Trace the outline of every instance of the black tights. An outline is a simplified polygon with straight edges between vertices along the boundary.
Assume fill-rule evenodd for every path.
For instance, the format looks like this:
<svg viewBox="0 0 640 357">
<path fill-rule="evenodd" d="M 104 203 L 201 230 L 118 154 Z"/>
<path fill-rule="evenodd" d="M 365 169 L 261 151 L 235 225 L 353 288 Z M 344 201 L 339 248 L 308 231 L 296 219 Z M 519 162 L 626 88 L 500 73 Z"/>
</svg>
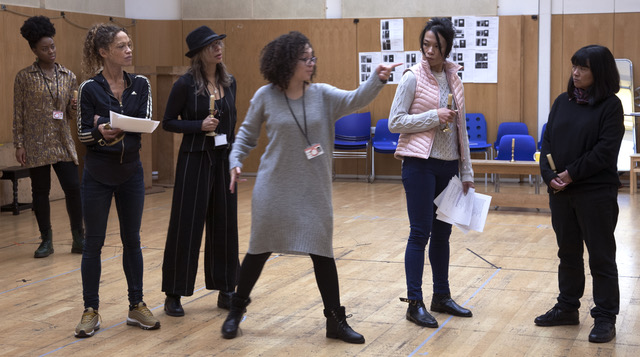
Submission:
<svg viewBox="0 0 640 357">
<path fill-rule="evenodd" d="M 334 258 L 309 254 L 312 260 L 318 288 L 321 294 L 325 309 L 332 310 L 340 306 L 339 287 L 336 264 Z M 259 277 L 266 262 L 272 252 L 258 254 L 246 254 L 241 267 L 237 291 L 238 296 L 242 298 L 248 298 Z"/>
</svg>

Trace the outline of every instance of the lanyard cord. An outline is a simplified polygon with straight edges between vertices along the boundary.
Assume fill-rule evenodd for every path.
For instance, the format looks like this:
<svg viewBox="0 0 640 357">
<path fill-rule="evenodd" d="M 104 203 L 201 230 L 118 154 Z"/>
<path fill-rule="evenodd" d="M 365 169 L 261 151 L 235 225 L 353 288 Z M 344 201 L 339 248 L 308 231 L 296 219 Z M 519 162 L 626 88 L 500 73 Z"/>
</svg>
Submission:
<svg viewBox="0 0 640 357">
<path fill-rule="evenodd" d="M 309 146 L 311 146 L 311 144 L 308 137 L 307 125 L 306 116 L 306 111 L 304 98 L 305 90 L 303 85 L 302 106 L 303 104 L 304 126 L 305 126 L 304 130 L 303 130 L 294 113 L 291 107 L 286 94 L 287 93 L 283 93 L 288 107 L 293 117 L 293 118 L 301 132 L 304 136 Z"/>
<path fill-rule="evenodd" d="M 43 71 L 39 64 L 36 61 L 36 65 L 37 65 L 44 82 L 49 92 L 52 99 L 53 102 L 54 100 L 54 105 L 57 109 L 59 97 L 59 90 L 58 73 L 57 69 L 54 63 L 54 69 L 56 80 L 56 97 L 54 98 L 50 87 L 47 81 Z"/>
</svg>

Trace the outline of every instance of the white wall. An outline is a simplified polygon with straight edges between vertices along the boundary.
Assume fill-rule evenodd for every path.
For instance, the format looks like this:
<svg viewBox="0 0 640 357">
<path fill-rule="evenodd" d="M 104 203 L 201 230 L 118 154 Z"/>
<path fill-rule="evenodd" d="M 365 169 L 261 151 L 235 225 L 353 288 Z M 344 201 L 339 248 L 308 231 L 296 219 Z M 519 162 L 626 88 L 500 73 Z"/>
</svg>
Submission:
<svg viewBox="0 0 640 357">
<path fill-rule="evenodd" d="M 577 14 L 600 13 L 640 12 L 640 0 L 551 0 L 551 14 Z M 541 2 L 544 5 L 548 0 L 498 0 L 498 15 L 533 15 L 538 13 Z"/>
<path fill-rule="evenodd" d="M 125 17 L 138 19 L 161 20 L 178 20 L 182 19 L 181 2 L 180 0 L 125 0 Z"/>
<path fill-rule="evenodd" d="M 2 4 L 50 9 L 140 19 L 259 19 L 304 18 L 411 17 L 446 16 L 462 16 L 539 15 L 540 1 L 551 1 L 551 14 L 619 13 L 624 12 L 640 12 L 640 0 L 459 0 L 437 1 L 411 0 L 232 0 L 1 0 Z"/>
</svg>

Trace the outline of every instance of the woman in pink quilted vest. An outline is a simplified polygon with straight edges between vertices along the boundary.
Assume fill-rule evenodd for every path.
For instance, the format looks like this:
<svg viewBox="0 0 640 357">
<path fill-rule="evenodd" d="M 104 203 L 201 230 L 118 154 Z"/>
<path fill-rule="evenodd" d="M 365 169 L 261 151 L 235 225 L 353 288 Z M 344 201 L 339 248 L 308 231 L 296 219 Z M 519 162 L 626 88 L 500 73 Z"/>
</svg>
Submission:
<svg viewBox="0 0 640 357">
<path fill-rule="evenodd" d="M 466 194 L 469 188 L 474 187 L 465 117 L 463 84 L 457 74 L 461 67 L 453 62 L 446 61 L 452 48 L 455 31 L 450 20 L 446 18 L 433 18 L 426 25 L 419 36 L 423 61 L 405 71 L 396 92 L 389 117 L 389 128 L 391 132 L 400 133 L 399 143 L 394 157 L 402 160 L 402 179 L 406 194 L 407 206 L 410 223 L 410 232 L 405 253 L 405 267 L 408 297 L 400 300 L 410 303 L 405 317 L 419 326 L 437 328 L 438 321 L 427 311 L 423 301 L 422 284 L 426 247 L 430 240 L 428 255 L 433 277 L 433 293 L 430 310 L 463 317 L 472 317 L 471 311 L 459 305 L 452 299 L 448 279 L 451 225 L 435 219 L 434 198 L 444 190 L 452 177 L 459 174 Z"/>
</svg>

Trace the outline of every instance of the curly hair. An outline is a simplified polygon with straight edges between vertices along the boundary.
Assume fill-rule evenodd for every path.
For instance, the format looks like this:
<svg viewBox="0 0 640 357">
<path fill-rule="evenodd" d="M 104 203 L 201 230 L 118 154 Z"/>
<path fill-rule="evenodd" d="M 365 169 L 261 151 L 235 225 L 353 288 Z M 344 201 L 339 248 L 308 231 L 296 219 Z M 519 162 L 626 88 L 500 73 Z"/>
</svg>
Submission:
<svg viewBox="0 0 640 357">
<path fill-rule="evenodd" d="M 24 23 L 20 30 L 21 35 L 27 40 L 31 48 L 35 48 L 38 41 L 44 37 L 54 37 L 56 32 L 55 28 L 53 24 L 48 17 L 44 16 L 35 16 L 27 19 Z"/>
<path fill-rule="evenodd" d="M 423 43 L 426 32 L 429 31 L 433 32 L 434 34 L 443 59 L 446 59 L 449 55 L 451 51 L 453 45 L 453 41 L 455 36 L 455 30 L 451 21 L 449 18 L 443 18 L 433 18 L 429 20 L 423 29 L 420 35 L 419 42 L 421 51 L 424 55 Z M 440 36 L 442 36 L 446 43 L 443 53 L 443 48 L 440 42 Z"/>
<path fill-rule="evenodd" d="M 118 33 L 123 32 L 128 35 L 128 33 L 125 28 L 110 24 L 96 24 L 90 28 L 86 36 L 84 44 L 82 64 L 83 66 L 83 73 L 88 77 L 92 77 L 102 69 L 103 65 L 103 59 L 99 52 L 100 49 L 108 50 Z"/>
<path fill-rule="evenodd" d="M 284 90 L 288 88 L 289 82 L 293 76 L 300 57 L 304 53 L 306 45 L 311 46 L 307 37 L 301 33 L 296 31 L 292 31 L 287 34 L 283 34 L 268 44 L 262 49 L 260 57 L 260 71 L 264 78 L 269 82 Z M 316 70 L 314 65 L 314 71 L 311 77 L 312 80 Z"/>
</svg>

